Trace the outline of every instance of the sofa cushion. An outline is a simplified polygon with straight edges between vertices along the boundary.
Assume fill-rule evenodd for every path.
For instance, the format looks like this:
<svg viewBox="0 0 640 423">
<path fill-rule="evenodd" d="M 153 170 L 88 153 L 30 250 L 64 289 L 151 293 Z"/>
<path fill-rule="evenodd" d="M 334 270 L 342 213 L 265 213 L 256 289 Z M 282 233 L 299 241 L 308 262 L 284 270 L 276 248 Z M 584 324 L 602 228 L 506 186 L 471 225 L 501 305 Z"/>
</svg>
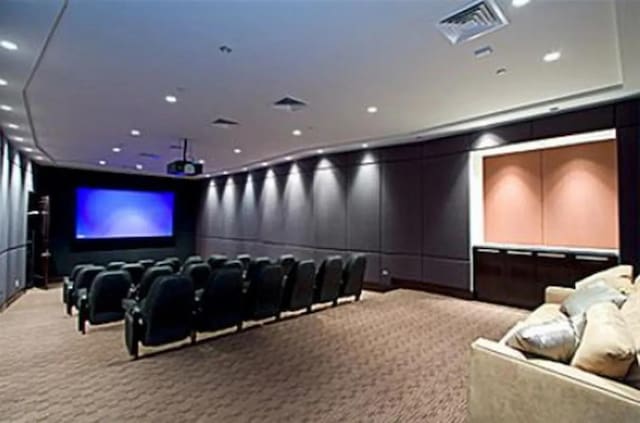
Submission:
<svg viewBox="0 0 640 423">
<path fill-rule="evenodd" d="M 570 362 L 578 345 L 581 334 L 584 327 L 584 320 L 583 316 L 577 316 L 571 319 L 561 314 L 549 321 L 540 323 L 526 324 L 526 321 L 519 325 L 507 341 L 507 345 L 524 352 L 533 354 L 550 359 L 567 363 Z"/>
<path fill-rule="evenodd" d="M 560 310 L 569 317 L 584 314 L 592 305 L 604 302 L 609 302 L 613 303 L 619 308 L 625 301 L 627 297 L 615 289 L 610 287 L 603 281 L 595 281 L 587 285 L 580 287 L 562 303 Z"/>
<path fill-rule="evenodd" d="M 632 286 L 633 279 L 633 267 L 630 265 L 618 265 L 613 267 L 593 274 L 576 282 L 575 287 L 576 289 L 584 287 L 598 281 L 602 281 L 611 287 L 625 293 L 629 293 Z"/>
<path fill-rule="evenodd" d="M 630 295 L 624 305 L 622 306 L 621 311 L 627 325 L 630 330 L 633 337 L 636 349 L 636 359 L 625 378 L 625 382 L 639 389 L 640 389 L 640 290 Z"/>
<path fill-rule="evenodd" d="M 616 305 L 610 302 L 601 302 L 590 307 L 586 314 L 586 324 L 582 338 L 572 360 L 571 365 L 599 375 L 616 379 L 624 378 L 636 357 L 636 350 L 632 334 L 625 321 L 621 312 Z"/>
</svg>

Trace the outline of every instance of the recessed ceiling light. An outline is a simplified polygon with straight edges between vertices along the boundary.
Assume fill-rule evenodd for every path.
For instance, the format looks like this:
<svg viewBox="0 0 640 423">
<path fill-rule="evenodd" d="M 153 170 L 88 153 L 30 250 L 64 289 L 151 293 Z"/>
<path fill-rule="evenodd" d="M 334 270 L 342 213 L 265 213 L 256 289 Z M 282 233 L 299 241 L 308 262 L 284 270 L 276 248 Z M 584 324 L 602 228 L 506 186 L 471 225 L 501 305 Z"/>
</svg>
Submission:
<svg viewBox="0 0 640 423">
<path fill-rule="evenodd" d="M 500 68 L 496 70 L 496 75 L 501 76 L 505 75 L 507 73 L 507 69 L 505 68 Z"/>
<path fill-rule="evenodd" d="M 141 136 L 141 131 L 137 129 L 133 129 L 130 131 L 130 135 L 134 137 L 138 137 Z"/>
<path fill-rule="evenodd" d="M 285 160 L 290 161 L 294 160 L 293 159 L 293 157 L 291 156 L 287 156 L 286 155 Z"/>
<path fill-rule="evenodd" d="M 248 167 L 243 167 L 243 171 L 248 171 Z"/>
<path fill-rule="evenodd" d="M 243 151 L 239 148 L 234 148 L 233 151 L 235 154 L 239 154 Z"/>
<path fill-rule="evenodd" d="M 228 171 L 224 171 L 223 173 L 224 175 L 228 175 L 229 172 Z"/>
<path fill-rule="evenodd" d="M 19 129 L 20 127 L 20 126 L 14 123 L 8 123 L 7 126 L 8 128 L 13 129 Z"/>
<path fill-rule="evenodd" d="M 8 82 L 4 79 L 0 78 L 0 86 L 4 86 L 8 85 Z"/>
<path fill-rule="evenodd" d="M 268 162 L 263 162 L 260 164 L 264 167 L 268 166 Z"/>
<path fill-rule="evenodd" d="M 205 160 L 203 159 L 201 159 L 199 160 L 198 161 L 199 164 L 204 164 L 205 162 Z"/>
<path fill-rule="evenodd" d="M 4 110 L 5 111 L 11 111 L 14 109 L 10 106 L 5 104 L 1 104 L 3 105 L 0 105 L 0 109 Z"/>
<path fill-rule="evenodd" d="M 211 174 L 206 174 L 205 177 L 210 178 L 211 176 Z"/>
<path fill-rule="evenodd" d="M 14 138 L 13 136 L 13 140 L 19 142 L 23 142 L 24 140 L 24 138 L 19 136 L 15 136 Z"/>
<path fill-rule="evenodd" d="M 107 164 L 108 163 L 104 160 L 100 160 L 98 163 L 103 166 Z"/>
<path fill-rule="evenodd" d="M 548 63 L 551 62 L 553 62 L 559 60 L 561 56 L 561 52 L 559 51 L 553 51 L 544 55 L 543 60 Z"/>
<path fill-rule="evenodd" d="M 370 106 L 366 109 L 368 113 L 373 114 L 378 112 L 378 108 L 375 106 Z"/>
<path fill-rule="evenodd" d="M 33 148 L 27 147 L 23 150 L 26 152 L 32 152 L 34 151 Z"/>
<path fill-rule="evenodd" d="M 114 153 L 118 153 L 121 152 L 121 148 L 119 147 L 113 147 L 112 150 Z"/>
<path fill-rule="evenodd" d="M 513 0 L 512 3 L 513 6 L 517 8 L 520 7 L 524 6 L 530 2 L 530 0 Z"/>
<path fill-rule="evenodd" d="M 1 41 L 0 42 L 0 46 L 5 49 L 13 51 L 17 50 L 18 48 L 17 44 L 16 44 L 13 42 L 7 40 L 3 40 Z"/>
<path fill-rule="evenodd" d="M 366 143 L 363 143 L 362 146 L 362 148 L 366 148 L 365 149 L 369 147 L 370 146 Z"/>
<path fill-rule="evenodd" d="M 44 156 L 35 156 L 34 159 L 38 161 L 45 159 L 42 157 Z"/>
<path fill-rule="evenodd" d="M 302 131 L 298 129 L 294 129 L 292 132 L 292 135 L 295 136 L 300 136 L 302 135 Z"/>
<path fill-rule="evenodd" d="M 317 152 L 319 154 L 323 154 L 324 152 L 324 150 L 322 149 L 318 149 Z"/>
<path fill-rule="evenodd" d="M 143 169 L 143 165 L 141 164 L 136 164 L 135 167 L 137 170 L 141 170 Z"/>
<path fill-rule="evenodd" d="M 172 95 L 168 95 L 165 97 L 165 101 L 169 103 L 176 103 L 177 101 L 177 97 Z"/>
</svg>

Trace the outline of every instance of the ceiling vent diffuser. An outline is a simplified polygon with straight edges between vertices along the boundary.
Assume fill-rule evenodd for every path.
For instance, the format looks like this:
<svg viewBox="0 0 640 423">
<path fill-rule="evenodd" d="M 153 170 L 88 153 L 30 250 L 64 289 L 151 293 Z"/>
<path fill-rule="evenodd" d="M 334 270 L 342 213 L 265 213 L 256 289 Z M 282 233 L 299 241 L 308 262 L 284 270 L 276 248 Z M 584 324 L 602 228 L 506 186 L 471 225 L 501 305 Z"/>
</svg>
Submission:
<svg viewBox="0 0 640 423">
<path fill-rule="evenodd" d="M 438 22 L 437 27 L 452 44 L 456 45 L 479 37 L 504 27 L 509 24 L 508 20 L 498 5 L 494 0 L 480 0 L 472 3 L 458 10 L 447 16 Z"/>
<path fill-rule="evenodd" d="M 231 119 L 220 117 L 219 117 L 211 123 L 212 125 L 220 128 L 227 129 L 228 129 L 236 126 L 240 124 L 238 122 Z"/>
<path fill-rule="evenodd" d="M 280 110 L 291 111 L 297 111 L 302 109 L 306 107 L 307 103 L 299 99 L 289 96 L 287 96 L 273 103 L 273 107 Z"/>
</svg>

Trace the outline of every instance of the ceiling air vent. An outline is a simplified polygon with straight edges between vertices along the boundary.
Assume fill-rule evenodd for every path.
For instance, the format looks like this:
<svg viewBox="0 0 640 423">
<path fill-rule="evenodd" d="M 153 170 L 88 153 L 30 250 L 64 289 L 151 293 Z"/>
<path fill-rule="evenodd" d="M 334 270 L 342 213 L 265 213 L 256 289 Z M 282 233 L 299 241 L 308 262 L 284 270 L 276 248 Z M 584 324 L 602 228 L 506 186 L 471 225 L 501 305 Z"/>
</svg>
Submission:
<svg viewBox="0 0 640 423">
<path fill-rule="evenodd" d="M 273 105 L 273 107 L 280 110 L 291 111 L 297 111 L 302 109 L 307 106 L 307 103 L 299 99 L 292 97 L 288 96 L 276 101 Z"/>
<path fill-rule="evenodd" d="M 505 26 L 509 23 L 504 14 L 498 5 L 494 0 L 480 0 L 472 3 L 456 11 L 439 21 L 437 25 L 438 28 L 452 44 L 456 45 L 479 37 L 499 29 Z"/>
<path fill-rule="evenodd" d="M 216 119 L 211 123 L 214 126 L 225 129 L 228 129 L 236 126 L 240 123 L 231 119 L 223 118 L 224 117 L 220 117 Z"/>
</svg>

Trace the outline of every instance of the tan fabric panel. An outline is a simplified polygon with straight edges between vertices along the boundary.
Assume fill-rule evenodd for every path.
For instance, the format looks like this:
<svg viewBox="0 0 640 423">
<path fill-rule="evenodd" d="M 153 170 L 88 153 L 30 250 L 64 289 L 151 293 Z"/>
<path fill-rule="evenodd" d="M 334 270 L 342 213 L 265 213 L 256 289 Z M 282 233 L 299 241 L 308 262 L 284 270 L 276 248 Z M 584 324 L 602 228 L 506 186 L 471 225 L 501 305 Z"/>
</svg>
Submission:
<svg viewBox="0 0 640 423">
<path fill-rule="evenodd" d="M 618 224 L 618 207 L 617 194 L 618 190 L 616 150 L 615 140 L 592 143 L 542 150 L 542 166 L 543 202 L 542 206 L 543 240 L 545 245 L 553 245 L 598 248 L 618 248 L 619 243 Z"/>
<path fill-rule="evenodd" d="M 486 242 L 500 243 L 542 244 L 542 185 L 540 176 L 541 168 L 541 155 L 539 151 L 493 156 L 484 158 L 484 229 Z"/>
</svg>

